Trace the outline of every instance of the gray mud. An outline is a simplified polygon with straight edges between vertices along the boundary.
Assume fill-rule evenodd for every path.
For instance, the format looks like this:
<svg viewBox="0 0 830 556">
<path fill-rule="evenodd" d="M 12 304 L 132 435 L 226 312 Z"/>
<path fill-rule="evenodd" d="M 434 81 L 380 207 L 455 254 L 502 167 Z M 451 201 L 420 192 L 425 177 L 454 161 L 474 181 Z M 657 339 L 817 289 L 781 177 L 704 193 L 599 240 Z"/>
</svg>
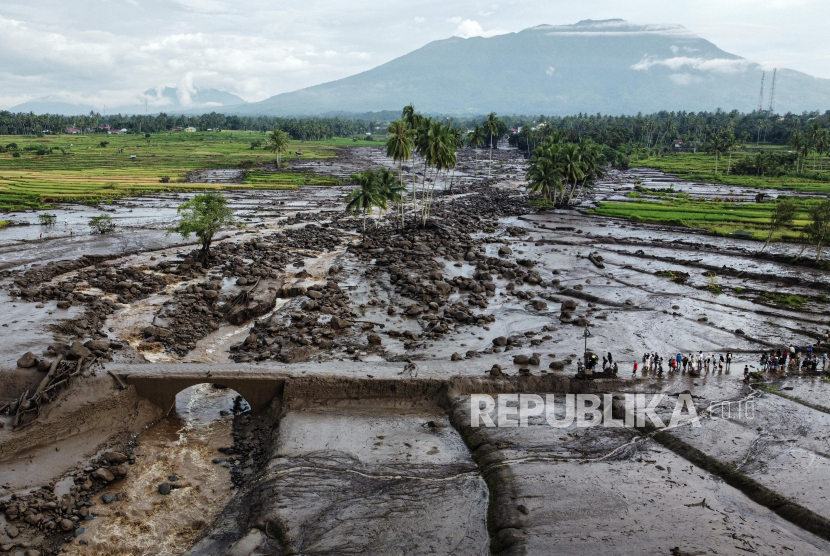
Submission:
<svg viewBox="0 0 830 556">
<path fill-rule="evenodd" d="M 698 230 L 626 222 L 581 213 L 597 200 L 624 199 L 638 178 L 646 185 L 753 202 L 754 190 L 692 183 L 643 169 L 613 171 L 573 210 L 530 211 L 522 186 L 523 155 L 499 148 L 492 179 L 486 180 L 486 152 L 462 151 L 456 173 L 438 179 L 431 227 L 397 229 L 393 214 L 371 215 L 367 242 L 361 240 L 362 222 L 341 211 L 349 187 L 306 187 L 293 191 L 227 191 L 231 206 L 246 228 L 224 233 L 213 246 L 213 259 L 202 265 L 192 244 L 164 234 L 185 194 L 124 199 L 107 206 L 120 230 L 111 236 L 89 236 L 86 222 L 98 209 L 58 206 L 58 226 L 42 233 L 37 225 L 0 229 L 0 300 L 7 308 L 0 405 L 37 388 L 46 373 L 15 364 L 26 351 L 48 364 L 65 352 L 80 373 L 57 389 L 36 420 L 14 431 L 12 415 L 0 414 L 0 547 L 97 554 L 549 554 L 828 553 L 830 546 L 821 528 L 830 516 L 824 485 L 828 476 L 830 385 L 816 374 L 757 375 L 781 395 L 757 392 L 743 382 L 743 367 L 755 370 L 762 352 L 794 345 L 825 350 L 830 320 L 823 297 L 830 288 L 827 272 L 791 263 L 798 246 L 778 243 L 761 259 L 753 241 L 708 236 Z M 470 429 L 466 394 L 479 392 L 583 392 L 692 393 L 703 426 L 674 429 L 658 437 L 642 429 L 556 429 L 536 420 L 527 428 Z M 196 373 L 203 384 L 179 396 L 177 411 L 165 418 L 121 382 L 131 375 L 160 377 Z M 234 392 L 212 389 L 211 373 L 268 373 L 281 383 L 276 399 L 256 416 Z M 670 356 L 702 352 L 734 355 L 731 369 L 698 374 L 632 370 L 645 351 Z M 342 178 L 370 167 L 395 167 L 379 148 L 356 147 L 325 161 L 293 161 L 289 170 Z M 573 378 L 588 329 L 588 349 L 614 355 L 618 376 L 592 382 Z M 752 419 L 706 414 L 709 405 L 750 398 L 756 403 Z M 763 294 L 771 291 L 809 298 L 801 308 L 777 306 Z M 72 494 L 71 505 L 52 509 L 38 486 L 55 495 Z M 104 459 L 106 449 L 130 454 L 124 469 Z M 424 161 L 416 159 L 403 170 L 421 185 Z M 231 183 L 239 176 L 223 169 L 198 176 Z M 181 482 L 166 496 L 157 487 L 175 473 Z M 689 275 L 680 283 L 658 275 L 666 270 Z M 123 499 L 104 505 L 101 495 L 121 493 Z M 657 410 L 665 416 L 674 402 L 670 396 Z M 14 216 L 34 224 L 34 212 Z M 102 470 L 128 471 L 111 479 Z M 714 274 L 722 292 L 710 291 Z"/>
</svg>

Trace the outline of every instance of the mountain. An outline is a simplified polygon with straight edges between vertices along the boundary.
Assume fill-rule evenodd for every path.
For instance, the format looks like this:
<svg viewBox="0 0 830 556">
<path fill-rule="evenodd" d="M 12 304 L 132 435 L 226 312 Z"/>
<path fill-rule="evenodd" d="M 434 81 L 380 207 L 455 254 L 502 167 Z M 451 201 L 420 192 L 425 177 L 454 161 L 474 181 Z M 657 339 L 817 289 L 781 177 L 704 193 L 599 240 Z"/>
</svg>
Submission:
<svg viewBox="0 0 830 556">
<path fill-rule="evenodd" d="M 618 19 L 598 21 L 588 20 L 571 25 L 542 25 L 519 32 L 485 38 L 452 38 L 431 42 L 422 48 L 363 73 L 227 110 L 236 114 L 309 115 L 338 111 L 349 112 L 399 110 L 411 101 L 421 113 L 484 114 L 493 111 L 500 113 L 562 115 L 580 113 L 632 114 L 669 110 L 699 111 L 716 109 L 750 111 L 757 108 L 763 67 L 725 51 L 678 25 L 637 25 Z M 775 84 L 775 109 L 779 112 L 829 109 L 830 105 L 830 80 L 816 78 L 794 70 L 778 69 Z M 764 109 L 768 107 L 773 72 L 767 70 Z"/>
<path fill-rule="evenodd" d="M 196 89 L 192 90 L 167 87 L 151 89 L 136 97 L 135 102 L 127 105 L 106 107 L 106 114 L 142 114 L 146 111 L 153 114 L 161 112 L 180 114 L 181 113 L 201 113 L 229 106 L 242 106 L 247 103 L 241 98 L 228 92 L 215 89 Z M 74 115 L 87 114 L 91 111 L 103 113 L 105 107 L 79 103 L 71 103 L 59 97 L 48 96 L 26 102 L 11 108 L 11 112 L 33 112 L 37 114 L 57 114 Z"/>
</svg>

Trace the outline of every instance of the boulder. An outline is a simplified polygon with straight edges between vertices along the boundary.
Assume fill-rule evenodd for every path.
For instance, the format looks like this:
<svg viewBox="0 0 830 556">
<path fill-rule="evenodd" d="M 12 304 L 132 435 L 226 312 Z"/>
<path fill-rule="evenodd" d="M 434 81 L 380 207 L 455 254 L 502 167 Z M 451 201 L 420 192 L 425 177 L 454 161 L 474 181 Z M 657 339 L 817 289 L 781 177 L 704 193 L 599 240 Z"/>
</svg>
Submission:
<svg viewBox="0 0 830 556">
<path fill-rule="evenodd" d="M 109 469 L 112 474 L 117 477 L 122 477 L 127 475 L 129 471 L 129 465 L 126 463 L 122 463 L 117 465 L 112 465 Z"/>
<path fill-rule="evenodd" d="M 46 372 L 50 369 L 51 365 L 52 362 L 48 360 L 44 359 L 43 359 L 41 360 L 40 360 L 37 366 L 37 370 L 40 372 Z"/>
<path fill-rule="evenodd" d="M 37 357 L 33 353 L 29 351 L 24 354 L 23 356 L 18 359 L 17 364 L 18 368 L 32 368 L 38 366 L 39 361 Z"/>
<path fill-rule="evenodd" d="M 345 329 L 350 327 L 350 323 L 340 317 L 334 316 L 331 320 L 331 327 L 336 330 L 340 330 Z"/>
<path fill-rule="evenodd" d="M 98 351 L 105 352 L 110 349 L 110 340 L 90 340 L 83 345 L 93 351 Z"/>
<path fill-rule="evenodd" d="M 276 306 L 277 290 L 273 288 L 263 289 L 259 288 L 250 293 L 248 303 L 244 305 L 241 303 L 232 309 L 227 318 L 230 323 L 235 325 L 239 325 L 243 324 L 249 320 L 266 314 Z"/>
<path fill-rule="evenodd" d="M 107 452 L 103 454 L 104 460 L 111 464 L 119 464 L 127 462 L 128 458 L 126 455 L 120 452 L 113 451 L 111 452 Z"/>
<path fill-rule="evenodd" d="M 64 518 L 60 522 L 60 526 L 63 531 L 69 531 L 73 529 L 74 529 L 74 522 L 69 519 Z"/>
<path fill-rule="evenodd" d="M 374 333 L 370 333 L 367 337 L 368 342 L 370 345 L 377 346 L 381 345 L 382 340 L 381 339 L 381 338 L 378 334 Z"/>
<path fill-rule="evenodd" d="M 103 468 L 98 468 L 90 474 L 92 478 L 106 482 L 112 482 L 115 478 L 114 474 L 107 469 Z"/>
<path fill-rule="evenodd" d="M 529 363 L 529 359 L 530 359 L 527 355 L 521 354 L 514 356 L 513 361 L 514 364 L 521 365 L 525 365 Z"/>
<path fill-rule="evenodd" d="M 507 338 L 503 336 L 495 337 L 492 341 L 493 345 L 499 347 L 506 346 L 508 342 Z"/>
<path fill-rule="evenodd" d="M 503 246 L 499 248 L 498 252 L 499 256 L 503 256 L 502 257 L 511 255 L 512 254 L 512 250 L 508 247 L 507 246 Z"/>
<path fill-rule="evenodd" d="M 72 342 L 72 344 L 68 352 L 68 356 L 75 359 L 86 358 L 90 357 L 93 353 L 88 348 L 83 345 L 78 341 Z"/>
<path fill-rule="evenodd" d="M 160 484 L 159 484 L 157 488 L 159 494 L 164 495 L 169 495 L 171 491 L 171 487 L 170 483 L 165 482 Z"/>
<path fill-rule="evenodd" d="M 451 361 L 460 361 L 464 358 L 461 355 L 456 352 L 451 355 Z"/>
<path fill-rule="evenodd" d="M 321 292 L 313 290 L 308 290 L 305 295 L 312 299 L 317 300 L 321 299 L 324 296 Z"/>
</svg>

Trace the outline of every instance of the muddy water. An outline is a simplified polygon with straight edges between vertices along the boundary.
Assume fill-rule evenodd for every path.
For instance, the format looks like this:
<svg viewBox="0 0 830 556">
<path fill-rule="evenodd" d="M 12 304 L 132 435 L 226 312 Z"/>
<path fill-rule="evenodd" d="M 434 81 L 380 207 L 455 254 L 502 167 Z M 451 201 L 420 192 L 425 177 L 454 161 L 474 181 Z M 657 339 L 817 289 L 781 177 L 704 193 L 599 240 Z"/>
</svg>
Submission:
<svg viewBox="0 0 830 556">
<path fill-rule="evenodd" d="M 180 554 L 192 545 L 205 527 L 215 518 L 232 496 L 230 473 L 226 466 L 211 463 L 219 447 L 231 445 L 232 410 L 235 391 L 216 389 L 204 383 L 187 389 L 177 396 L 175 413 L 152 426 L 139 437 L 135 450 L 136 462 L 125 479 L 111 484 L 105 493 L 124 496 L 122 500 L 105 505 L 99 495 L 90 511 L 98 517 L 82 523 L 86 531 L 65 548 L 67 554 L 100 555 L 152 554 L 165 555 Z M 158 492 L 158 485 L 165 482 L 176 486 L 167 497 Z M 220 416 L 219 410 L 227 410 L 228 416 Z"/>
</svg>

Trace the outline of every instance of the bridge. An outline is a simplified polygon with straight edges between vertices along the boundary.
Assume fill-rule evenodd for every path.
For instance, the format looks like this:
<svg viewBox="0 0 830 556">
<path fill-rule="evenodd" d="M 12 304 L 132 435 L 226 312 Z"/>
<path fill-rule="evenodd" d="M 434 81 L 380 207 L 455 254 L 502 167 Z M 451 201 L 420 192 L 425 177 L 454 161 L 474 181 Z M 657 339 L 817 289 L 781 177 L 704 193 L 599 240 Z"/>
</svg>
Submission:
<svg viewBox="0 0 830 556">
<path fill-rule="evenodd" d="M 569 393 L 611 391 L 631 382 L 622 380 L 574 380 L 562 375 L 547 374 L 530 376 L 509 375 L 495 380 L 484 369 L 488 364 L 475 360 L 467 360 L 459 362 L 437 361 L 407 363 L 340 361 L 313 363 L 282 364 L 271 362 L 260 364 L 201 364 L 197 363 L 149 364 L 107 364 L 106 368 L 126 384 L 135 387 L 136 393 L 159 407 L 167 414 L 173 409 L 177 393 L 191 386 L 206 383 L 220 385 L 234 390 L 246 400 L 255 415 L 267 408 L 274 399 L 331 399 L 388 398 L 417 399 L 436 398 L 473 393 Z"/>
</svg>

